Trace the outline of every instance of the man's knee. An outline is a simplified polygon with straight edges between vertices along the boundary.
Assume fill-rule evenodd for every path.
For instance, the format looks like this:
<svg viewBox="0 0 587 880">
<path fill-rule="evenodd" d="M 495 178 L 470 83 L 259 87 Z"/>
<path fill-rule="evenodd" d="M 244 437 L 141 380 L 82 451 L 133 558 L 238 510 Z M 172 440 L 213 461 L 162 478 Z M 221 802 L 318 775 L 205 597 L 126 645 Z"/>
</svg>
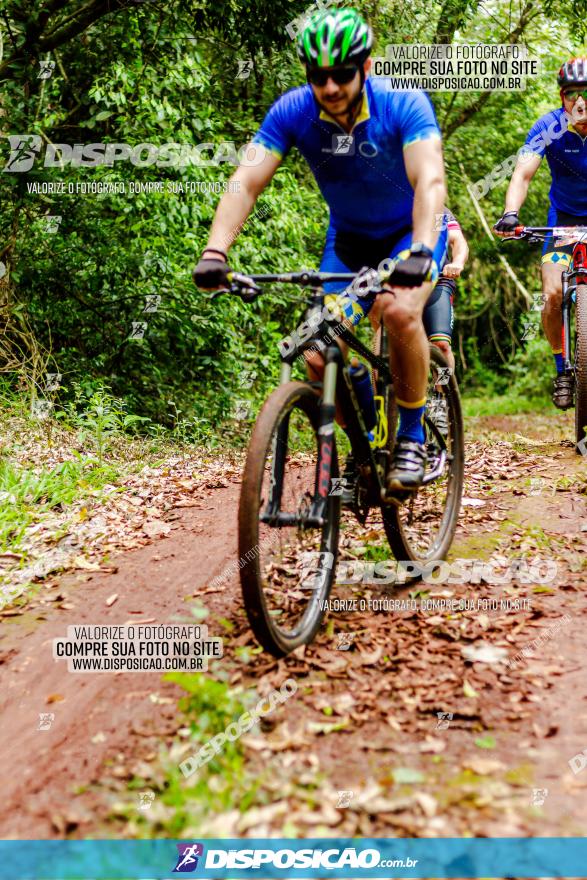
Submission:
<svg viewBox="0 0 587 880">
<path fill-rule="evenodd" d="M 543 287 L 543 311 L 549 312 L 561 308 L 562 300 L 562 288 L 554 284 L 545 284 Z"/>
<path fill-rule="evenodd" d="M 446 357 L 450 356 L 451 352 L 451 344 L 449 340 L 441 339 L 443 340 L 435 339 L 434 344 Z"/>
<path fill-rule="evenodd" d="M 399 296 L 393 300 L 385 304 L 382 314 L 383 321 L 387 329 L 403 335 L 408 336 L 416 332 L 422 325 L 422 313 L 417 303 L 408 299 L 407 296 L 403 301 Z"/>
<path fill-rule="evenodd" d="M 562 294 L 562 285 L 561 272 L 552 265 L 547 263 L 542 266 L 542 286 L 543 296 L 546 298 L 560 297 Z"/>
</svg>

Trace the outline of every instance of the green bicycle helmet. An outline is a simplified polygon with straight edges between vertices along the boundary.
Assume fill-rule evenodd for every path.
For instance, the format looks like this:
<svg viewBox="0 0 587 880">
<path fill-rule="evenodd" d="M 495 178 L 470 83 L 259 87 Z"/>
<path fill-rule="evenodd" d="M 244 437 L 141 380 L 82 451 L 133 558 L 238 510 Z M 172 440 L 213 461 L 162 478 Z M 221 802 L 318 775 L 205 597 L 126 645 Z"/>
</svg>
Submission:
<svg viewBox="0 0 587 880">
<path fill-rule="evenodd" d="M 346 64 L 355 64 L 359 67 L 369 56 L 373 42 L 373 35 L 370 27 L 363 17 L 356 10 L 352 9 L 320 10 L 309 17 L 298 39 L 297 49 L 300 60 L 308 67 L 329 67 Z"/>
</svg>

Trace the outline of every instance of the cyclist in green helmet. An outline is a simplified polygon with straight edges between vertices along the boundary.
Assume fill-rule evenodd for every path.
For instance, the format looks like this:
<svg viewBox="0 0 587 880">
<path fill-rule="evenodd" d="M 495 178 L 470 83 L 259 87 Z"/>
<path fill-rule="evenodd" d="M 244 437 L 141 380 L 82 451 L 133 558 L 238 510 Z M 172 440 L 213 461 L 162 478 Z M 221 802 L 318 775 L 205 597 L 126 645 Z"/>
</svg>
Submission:
<svg viewBox="0 0 587 880">
<path fill-rule="evenodd" d="M 194 282 L 205 290 L 224 285 L 228 271 L 226 247 L 232 244 L 257 199 L 290 149 L 295 145 L 308 162 L 331 213 L 320 270 L 327 272 L 356 272 L 365 266 L 376 267 L 390 259 L 397 260 L 401 272 L 398 283 L 375 299 L 356 297 L 352 305 L 353 324 L 370 311 L 373 322 L 383 321 L 391 337 L 391 365 L 398 402 L 399 425 L 388 482 L 388 490 L 415 490 L 421 485 L 426 465 L 424 416 L 429 365 L 429 346 L 421 315 L 446 257 L 447 232 L 436 227 L 436 217 L 443 214 L 446 195 L 440 133 L 429 98 L 421 91 L 393 91 L 389 79 L 369 76 L 373 38 L 369 25 L 354 8 L 318 11 L 308 19 L 297 43 L 298 56 L 306 68 L 307 84 L 286 92 L 271 106 L 251 146 L 262 146 L 266 152 L 260 164 L 239 167 L 232 179 L 239 182 L 239 193 L 227 192 L 220 200 L 207 245 L 194 272 Z M 318 352 L 307 360 L 313 375 L 322 375 L 323 361 Z M 344 289 L 344 285 L 326 284 L 327 295 Z"/>
</svg>

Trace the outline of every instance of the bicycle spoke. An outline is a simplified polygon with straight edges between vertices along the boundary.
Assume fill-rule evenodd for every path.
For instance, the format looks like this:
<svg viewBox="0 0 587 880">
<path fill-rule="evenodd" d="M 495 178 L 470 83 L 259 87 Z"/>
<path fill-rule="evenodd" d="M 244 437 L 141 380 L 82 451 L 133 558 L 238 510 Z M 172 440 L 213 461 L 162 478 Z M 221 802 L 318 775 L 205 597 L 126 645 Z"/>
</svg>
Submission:
<svg viewBox="0 0 587 880">
<path fill-rule="evenodd" d="M 310 619 L 316 617 L 316 607 L 322 594 L 325 579 L 330 577 L 333 555 L 325 545 L 326 528 L 313 527 L 307 522 L 314 508 L 318 451 L 315 431 L 307 415 L 302 409 L 294 407 L 282 416 L 274 429 L 267 456 L 264 463 L 259 508 L 260 515 L 258 537 L 259 571 L 266 610 L 273 626 L 284 639 L 296 639 Z M 270 509 L 273 516 L 263 522 L 263 514 Z M 268 504 L 269 499 L 278 500 L 278 508 Z"/>
</svg>

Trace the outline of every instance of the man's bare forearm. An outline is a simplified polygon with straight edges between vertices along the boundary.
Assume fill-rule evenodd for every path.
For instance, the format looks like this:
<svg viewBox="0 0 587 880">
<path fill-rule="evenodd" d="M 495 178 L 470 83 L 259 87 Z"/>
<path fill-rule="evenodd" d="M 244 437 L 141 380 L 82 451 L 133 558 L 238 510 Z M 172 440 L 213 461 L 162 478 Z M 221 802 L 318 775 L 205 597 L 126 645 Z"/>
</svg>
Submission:
<svg viewBox="0 0 587 880">
<path fill-rule="evenodd" d="M 211 229 L 207 245 L 208 248 L 217 248 L 227 252 L 238 235 L 249 215 L 257 197 L 244 186 L 241 181 L 240 192 L 226 192 L 222 197 L 218 205 Z"/>
<path fill-rule="evenodd" d="M 505 212 L 512 211 L 519 212 L 526 199 L 531 178 L 524 174 L 518 167 L 514 171 L 507 191 L 505 203 Z"/>
<path fill-rule="evenodd" d="M 281 161 L 281 157 L 275 155 L 268 151 L 264 151 L 260 162 L 253 165 L 241 165 L 230 179 L 230 183 L 236 191 L 231 191 L 231 187 L 223 196 L 218 205 L 209 236 L 207 248 L 216 248 L 227 252 L 241 231 L 257 199 L 271 180 Z"/>
<path fill-rule="evenodd" d="M 526 199 L 530 183 L 538 170 L 542 160 L 540 155 L 525 151 L 520 154 L 509 184 L 506 196 L 504 213 L 511 212 L 519 212 Z"/>
<path fill-rule="evenodd" d="M 469 249 L 466 240 L 462 234 L 457 234 L 452 237 L 449 234 L 449 243 L 451 246 L 451 263 L 457 265 L 462 269 L 465 265 L 467 261 L 469 253 Z"/>
<path fill-rule="evenodd" d="M 420 242 L 433 250 L 438 239 L 440 224 L 437 223 L 437 217 L 443 214 L 446 197 L 446 190 L 442 176 L 420 178 L 417 183 L 414 194 L 413 217 L 413 241 Z"/>
</svg>

